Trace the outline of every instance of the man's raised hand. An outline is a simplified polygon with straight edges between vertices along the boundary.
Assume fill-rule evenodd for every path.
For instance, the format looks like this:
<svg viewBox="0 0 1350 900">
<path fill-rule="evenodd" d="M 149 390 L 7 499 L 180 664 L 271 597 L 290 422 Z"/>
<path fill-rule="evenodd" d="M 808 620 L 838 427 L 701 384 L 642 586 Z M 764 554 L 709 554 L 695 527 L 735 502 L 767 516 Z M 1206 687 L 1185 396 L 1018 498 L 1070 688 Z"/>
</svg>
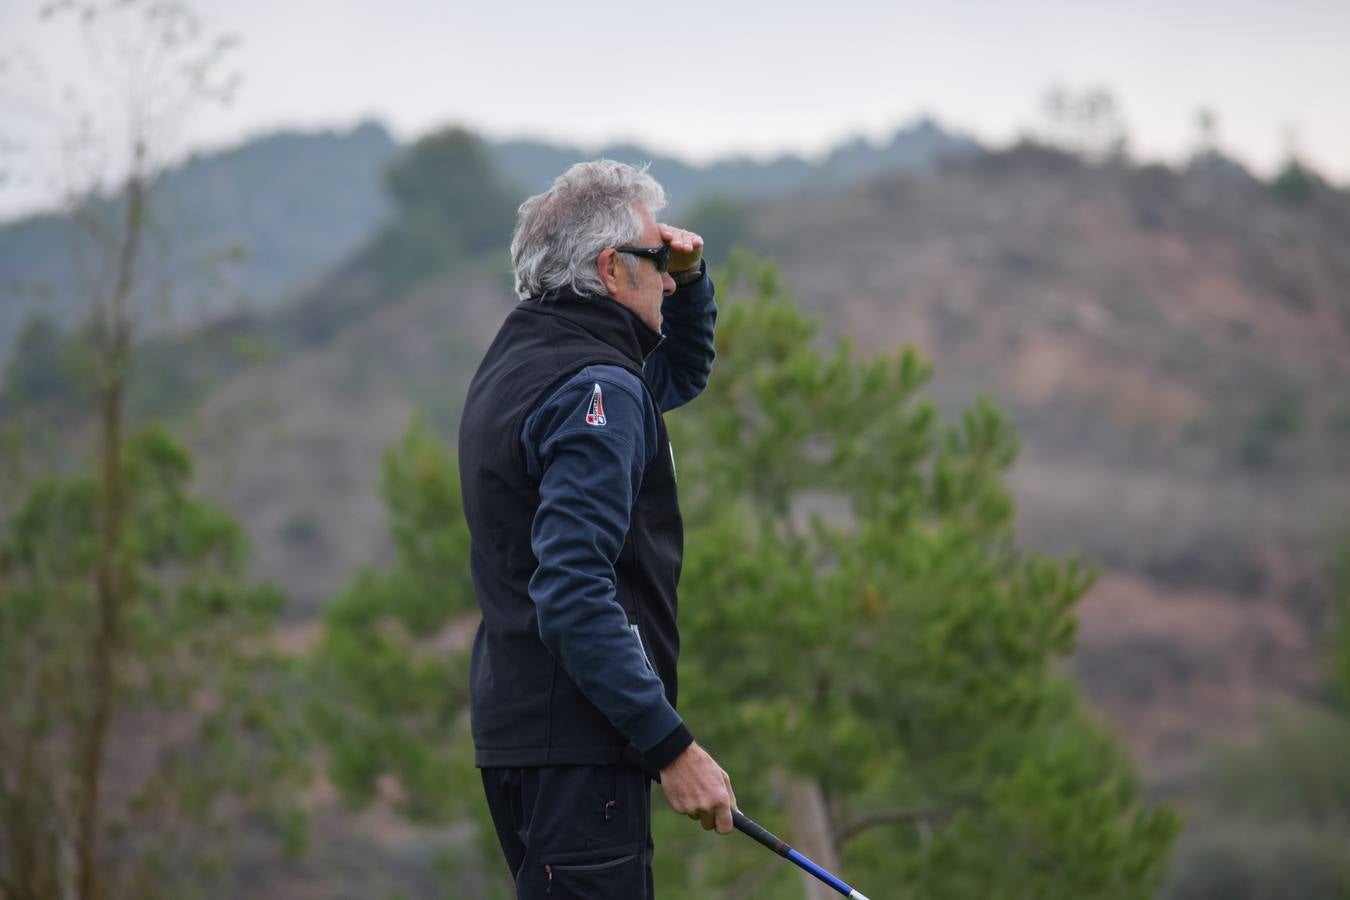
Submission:
<svg viewBox="0 0 1350 900">
<path fill-rule="evenodd" d="M 703 238 L 694 232 L 664 224 L 658 224 L 659 233 L 663 242 L 669 245 L 671 249 L 668 270 L 673 273 L 691 269 L 698 265 L 702 254 Z"/>
</svg>

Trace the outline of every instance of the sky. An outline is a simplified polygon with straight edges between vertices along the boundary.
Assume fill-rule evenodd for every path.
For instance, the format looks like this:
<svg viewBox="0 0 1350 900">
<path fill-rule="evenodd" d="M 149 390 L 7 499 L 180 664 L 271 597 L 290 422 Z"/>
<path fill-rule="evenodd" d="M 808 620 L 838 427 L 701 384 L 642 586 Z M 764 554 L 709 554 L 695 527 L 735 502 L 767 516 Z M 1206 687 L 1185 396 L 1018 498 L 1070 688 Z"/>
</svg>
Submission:
<svg viewBox="0 0 1350 900">
<path fill-rule="evenodd" d="M 275 129 L 346 127 L 364 119 L 378 119 L 405 140 L 454 122 L 493 137 L 535 136 L 590 148 L 621 138 L 697 162 L 733 154 L 764 158 L 786 152 L 812 156 L 856 135 L 879 141 L 921 114 L 996 147 L 1043 127 L 1042 101 L 1050 85 L 1109 88 L 1121 108 L 1133 155 L 1144 160 L 1180 161 L 1197 145 L 1197 110 L 1215 111 L 1219 146 L 1263 175 L 1272 172 L 1291 150 L 1342 185 L 1350 179 L 1350 0 L 1058 0 L 888 2 L 779 0 L 773 4 L 700 0 L 641 4 L 504 0 L 199 0 L 195 6 L 211 28 L 241 38 L 226 60 L 244 79 L 228 108 L 200 108 L 163 142 L 167 156 L 223 147 Z M 48 112 L 67 84 L 105 89 L 100 108 L 115 107 L 107 74 L 91 77 L 70 15 L 40 22 L 36 11 L 51 0 L 0 1 L 0 131 L 0 164 L 7 150 L 9 179 L 0 184 L 0 217 L 51 204 L 56 198 L 52 162 L 63 154 L 50 137 L 59 116 Z M 42 90 L 30 91 L 21 84 L 27 71 L 42 71 Z M 91 126 L 101 135 L 122 133 L 110 122 Z"/>
</svg>

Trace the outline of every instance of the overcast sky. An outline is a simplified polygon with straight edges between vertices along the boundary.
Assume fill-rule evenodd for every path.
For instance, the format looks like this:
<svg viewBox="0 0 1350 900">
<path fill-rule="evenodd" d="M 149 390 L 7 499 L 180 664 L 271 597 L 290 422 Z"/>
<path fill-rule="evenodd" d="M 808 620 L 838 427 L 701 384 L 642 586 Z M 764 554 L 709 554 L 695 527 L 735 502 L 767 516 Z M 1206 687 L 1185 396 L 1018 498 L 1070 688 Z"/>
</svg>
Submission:
<svg viewBox="0 0 1350 900">
<path fill-rule="evenodd" d="M 1302 156 L 1341 183 L 1350 182 L 1350 0 L 1058 0 L 883 2 L 792 0 L 756 4 L 707 0 L 667 3 L 413 0 L 217 0 L 196 4 L 211 25 L 243 38 L 233 60 L 245 79 L 232 107 L 196 114 L 174 145 L 177 152 L 221 146 L 282 127 L 346 126 L 368 117 L 383 121 L 404 139 L 453 121 L 493 136 L 537 136 L 590 146 L 621 137 L 697 161 L 737 152 L 762 157 L 786 151 L 811 155 L 855 134 L 879 139 L 921 113 L 997 145 L 1041 124 L 1040 102 L 1049 84 L 1110 87 L 1119 101 L 1137 157 L 1179 159 L 1196 143 L 1196 110 L 1204 105 L 1217 112 L 1220 146 L 1264 174 L 1278 164 L 1291 139 Z M 37 21 L 38 0 L 0 0 L 0 54 L 22 45 L 59 77 L 77 82 L 83 72 L 74 28 Z M 12 92 L 0 96 L 0 137 L 49 128 L 51 123 Z M 43 203 L 49 187 L 0 184 L 0 216 Z"/>
</svg>

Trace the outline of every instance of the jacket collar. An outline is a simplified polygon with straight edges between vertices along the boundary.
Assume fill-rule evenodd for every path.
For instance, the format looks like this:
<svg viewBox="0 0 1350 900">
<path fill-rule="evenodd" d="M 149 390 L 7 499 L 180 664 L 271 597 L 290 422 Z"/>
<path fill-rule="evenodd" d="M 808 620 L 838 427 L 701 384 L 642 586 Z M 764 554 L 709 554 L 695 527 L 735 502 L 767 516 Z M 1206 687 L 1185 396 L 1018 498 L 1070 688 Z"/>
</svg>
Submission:
<svg viewBox="0 0 1350 900">
<path fill-rule="evenodd" d="M 532 311 L 565 319 L 577 325 L 598 339 L 618 350 L 640 367 L 648 356 L 664 341 L 663 335 L 654 331 L 633 312 L 608 296 L 598 297 L 578 295 L 569 291 L 552 291 L 542 296 L 523 301 L 523 307 Z"/>
</svg>

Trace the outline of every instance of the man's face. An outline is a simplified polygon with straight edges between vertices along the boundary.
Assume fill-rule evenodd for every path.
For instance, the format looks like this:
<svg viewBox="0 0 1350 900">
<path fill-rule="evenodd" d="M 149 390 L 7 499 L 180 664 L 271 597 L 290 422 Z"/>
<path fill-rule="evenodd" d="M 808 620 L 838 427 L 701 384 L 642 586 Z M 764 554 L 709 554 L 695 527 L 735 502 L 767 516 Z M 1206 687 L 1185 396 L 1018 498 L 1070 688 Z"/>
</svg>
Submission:
<svg viewBox="0 0 1350 900">
<path fill-rule="evenodd" d="M 637 263 L 635 274 L 631 274 L 621 254 L 614 254 L 614 261 L 617 266 L 610 291 L 612 298 L 637 314 L 653 331 L 660 332 L 662 319 L 661 308 L 663 297 L 674 292 L 676 285 L 669 274 L 657 272 L 654 261 L 640 257 L 632 257 Z M 649 211 L 639 206 L 638 211 L 643 223 L 642 237 L 636 246 L 657 247 L 663 244 L 656 221 Z"/>
</svg>

